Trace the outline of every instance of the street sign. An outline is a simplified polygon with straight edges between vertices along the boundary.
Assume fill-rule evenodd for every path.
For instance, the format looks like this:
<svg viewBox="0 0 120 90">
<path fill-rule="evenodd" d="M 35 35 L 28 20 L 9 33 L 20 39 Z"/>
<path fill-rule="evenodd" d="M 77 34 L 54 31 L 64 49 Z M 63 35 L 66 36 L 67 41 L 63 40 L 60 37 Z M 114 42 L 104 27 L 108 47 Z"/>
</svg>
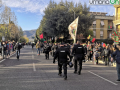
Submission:
<svg viewBox="0 0 120 90">
<path fill-rule="evenodd" d="M 5 37 L 3 35 L 2 37 L 2 41 L 5 41 Z"/>
</svg>

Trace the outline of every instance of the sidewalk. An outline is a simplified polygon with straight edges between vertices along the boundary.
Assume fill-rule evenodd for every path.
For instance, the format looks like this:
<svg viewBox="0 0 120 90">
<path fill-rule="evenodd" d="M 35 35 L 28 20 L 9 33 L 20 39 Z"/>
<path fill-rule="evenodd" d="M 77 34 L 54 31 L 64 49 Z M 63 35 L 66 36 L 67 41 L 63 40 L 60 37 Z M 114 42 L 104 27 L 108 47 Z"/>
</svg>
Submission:
<svg viewBox="0 0 120 90">
<path fill-rule="evenodd" d="M 3 58 L 0 54 L 0 60 L 4 59 Z"/>
<path fill-rule="evenodd" d="M 0 61 L 3 60 L 3 56 L 1 54 L 0 57 Z M 11 52 L 10 55 L 11 58 L 11 55 L 15 53 L 16 52 Z M 4 57 L 4 59 L 5 59 L 5 58 Z"/>
<path fill-rule="evenodd" d="M 106 63 L 102 61 L 104 60 L 99 60 L 99 64 L 104 64 Z M 109 66 L 113 67 L 116 67 L 116 64 L 113 63 L 113 66 L 111 66 L 111 63 L 109 63 Z"/>
</svg>

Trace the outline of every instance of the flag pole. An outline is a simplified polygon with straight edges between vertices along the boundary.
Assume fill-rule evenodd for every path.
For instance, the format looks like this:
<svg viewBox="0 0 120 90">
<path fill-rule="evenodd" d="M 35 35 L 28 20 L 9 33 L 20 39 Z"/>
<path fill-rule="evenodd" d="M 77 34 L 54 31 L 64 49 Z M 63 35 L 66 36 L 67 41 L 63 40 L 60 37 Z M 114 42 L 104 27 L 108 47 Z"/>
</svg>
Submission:
<svg viewBox="0 0 120 90">
<path fill-rule="evenodd" d="M 76 36 L 74 39 L 74 45 L 76 42 Z"/>
<path fill-rule="evenodd" d="M 75 45 L 76 41 L 77 30 L 76 28 L 75 40 L 74 39 L 74 43 Z M 78 17 L 78 23 L 79 21 L 79 15 Z M 78 29 L 78 24 L 77 27 Z"/>
</svg>

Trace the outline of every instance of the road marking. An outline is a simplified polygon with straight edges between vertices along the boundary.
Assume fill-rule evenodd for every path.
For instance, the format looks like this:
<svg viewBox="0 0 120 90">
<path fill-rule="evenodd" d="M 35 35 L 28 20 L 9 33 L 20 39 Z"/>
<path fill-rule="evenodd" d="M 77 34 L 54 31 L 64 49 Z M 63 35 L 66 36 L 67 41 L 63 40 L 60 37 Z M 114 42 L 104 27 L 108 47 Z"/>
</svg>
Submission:
<svg viewBox="0 0 120 90">
<path fill-rule="evenodd" d="M 34 60 L 34 55 L 32 55 L 32 59 Z"/>
<path fill-rule="evenodd" d="M 16 54 L 16 52 L 11 55 L 10 56 L 10 57 Z"/>
<path fill-rule="evenodd" d="M 33 71 L 36 71 L 35 64 L 33 62 Z"/>
<path fill-rule="evenodd" d="M 1 63 L 7 59 L 4 59 L 0 61 L 0 63 Z M 11 54 L 9 58 L 14 55 L 17 53 L 13 53 L 12 56 Z"/>
<path fill-rule="evenodd" d="M 34 62 L 33 65 L 33 71 L 36 71 L 36 68 Z M 32 59 L 34 60 L 34 55 L 32 55 Z M 33 51 L 32 52 L 33 54 Z"/>
<path fill-rule="evenodd" d="M 104 80 L 113 84 L 114 85 L 119 85 L 111 81 L 100 76 L 90 71 L 87 71 L 90 73 Z"/>
<path fill-rule="evenodd" d="M 0 63 L 1 63 L 7 59 L 4 59 L 0 61 Z"/>
</svg>

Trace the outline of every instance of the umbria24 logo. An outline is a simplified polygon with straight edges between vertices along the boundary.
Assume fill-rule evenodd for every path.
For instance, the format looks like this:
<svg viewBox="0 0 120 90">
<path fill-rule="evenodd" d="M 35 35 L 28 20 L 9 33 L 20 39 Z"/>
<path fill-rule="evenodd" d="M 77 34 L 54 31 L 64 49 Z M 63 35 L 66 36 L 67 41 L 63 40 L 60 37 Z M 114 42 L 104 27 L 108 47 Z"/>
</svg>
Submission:
<svg viewBox="0 0 120 90">
<path fill-rule="evenodd" d="M 120 4 L 120 0 L 89 0 L 89 4 L 92 5 L 119 5 Z"/>
</svg>

